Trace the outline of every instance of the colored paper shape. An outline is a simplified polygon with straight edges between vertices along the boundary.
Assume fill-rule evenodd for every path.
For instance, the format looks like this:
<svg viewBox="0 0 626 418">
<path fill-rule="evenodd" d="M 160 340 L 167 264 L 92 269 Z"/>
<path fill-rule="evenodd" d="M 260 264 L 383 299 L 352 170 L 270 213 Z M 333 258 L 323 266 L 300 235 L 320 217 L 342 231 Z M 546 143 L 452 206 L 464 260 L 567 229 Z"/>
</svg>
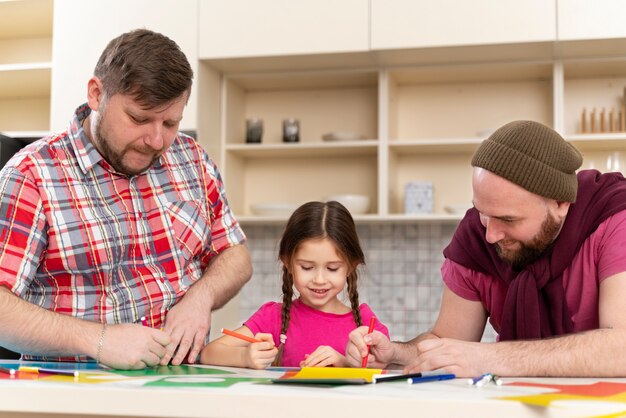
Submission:
<svg viewBox="0 0 626 418">
<path fill-rule="evenodd" d="M 30 361 L 23 360 L 18 362 L 0 362 L 0 366 L 4 367 L 17 369 L 22 366 L 27 367 L 33 367 L 64 370 L 76 370 L 80 371 L 89 370 L 93 371 L 98 370 L 111 370 L 94 362 L 83 362 L 79 363 L 73 362 L 52 362 Z"/>
<path fill-rule="evenodd" d="M 252 382 L 265 383 L 271 380 L 268 378 L 256 378 L 234 377 L 222 377 L 200 376 L 185 377 L 183 376 L 170 376 L 154 381 L 149 382 L 143 385 L 149 387 L 177 387 L 181 388 L 188 387 L 198 387 L 225 388 L 241 382 Z"/>
<path fill-rule="evenodd" d="M 222 375 L 227 374 L 234 374 L 231 372 L 219 369 L 191 366 L 193 365 L 181 365 L 177 366 L 171 365 L 159 366 L 151 368 L 147 368 L 138 370 L 109 370 L 113 373 L 131 377 L 149 377 L 158 376 L 181 375 L 187 376 L 190 375 L 213 375 L 218 374 Z"/>
<path fill-rule="evenodd" d="M 314 384 L 331 385 L 352 384 L 358 384 L 371 383 L 373 379 L 374 375 L 379 375 L 383 373 L 383 369 L 355 368 L 319 367 L 305 367 L 297 371 L 287 371 L 284 375 L 277 379 L 273 379 L 272 382 L 277 383 Z"/>
<path fill-rule="evenodd" d="M 588 384 L 572 384 L 572 385 L 525 382 L 515 382 L 507 383 L 506 386 L 530 387 L 544 388 L 550 390 L 550 392 L 538 394 L 500 397 L 496 399 L 516 401 L 531 405 L 545 407 L 550 407 L 554 402 L 572 401 L 577 402 L 581 401 L 588 402 L 621 403 L 626 404 L 626 383 L 601 381 Z M 624 405 L 624 409 L 616 413 L 597 415 L 593 415 L 597 418 L 610 418 L 619 416 L 623 416 L 626 411 L 626 405 Z"/>
</svg>

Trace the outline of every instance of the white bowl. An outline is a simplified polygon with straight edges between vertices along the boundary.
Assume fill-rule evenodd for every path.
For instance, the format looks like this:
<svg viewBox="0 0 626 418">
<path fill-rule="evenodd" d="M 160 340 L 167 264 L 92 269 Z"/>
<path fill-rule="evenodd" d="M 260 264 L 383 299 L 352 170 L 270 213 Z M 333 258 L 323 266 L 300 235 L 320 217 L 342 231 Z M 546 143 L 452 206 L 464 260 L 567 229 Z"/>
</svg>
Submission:
<svg viewBox="0 0 626 418">
<path fill-rule="evenodd" d="M 454 205 L 449 205 L 444 207 L 445 211 L 451 214 L 465 214 L 465 212 L 473 205 L 465 204 L 452 204 Z"/>
<path fill-rule="evenodd" d="M 329 132 L 322 135 L 322 141 L 351 141 L 365 139 L 365 136 L 354 132 L 342 131 L 337 131 L 333 132 Z"/>
<path fill-rule="evenodd" d="M 289 203 L 264 203 L 262 204 L 252 204 L 250 207 L 253 214 L 260 216 L 290 216 L 297 207 L 297 205 Z"/>
<path fill-rule="evenodd" d="M 351 194 L 341 194 L 337 195 L 333 195 L 329 196 L 324 200 L 329 201 L 336 201 L 340 203 L 346 207 L 351 214 L 355 215 L 360 214 L 364 214 L 368 212 L 370 205 L 370 200 L 369 196 L 365 195 Z"/>
</svg>

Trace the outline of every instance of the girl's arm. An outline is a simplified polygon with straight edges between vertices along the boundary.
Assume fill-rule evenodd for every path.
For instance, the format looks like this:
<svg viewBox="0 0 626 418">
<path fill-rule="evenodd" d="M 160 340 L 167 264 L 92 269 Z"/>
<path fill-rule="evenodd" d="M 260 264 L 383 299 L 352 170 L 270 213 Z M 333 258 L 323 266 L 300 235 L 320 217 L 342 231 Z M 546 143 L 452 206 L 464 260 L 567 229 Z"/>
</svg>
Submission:
<svg viewBox="0 0 626 418">
<path fill-rule="evenodd" d="M 274 359 L 278 351 L 274 344 L 272 334 L 260 333 L 253 335 L 250 329 L 246 326 L 242 326 L 234 332 L 236 332 L 260 341 L 260 342 L 251 343 L 229 335 L 225 335 L 211 342 L 202 350 L 200 360 L 204 364 L 261 369 L 268 367 Z"/>
</svg>

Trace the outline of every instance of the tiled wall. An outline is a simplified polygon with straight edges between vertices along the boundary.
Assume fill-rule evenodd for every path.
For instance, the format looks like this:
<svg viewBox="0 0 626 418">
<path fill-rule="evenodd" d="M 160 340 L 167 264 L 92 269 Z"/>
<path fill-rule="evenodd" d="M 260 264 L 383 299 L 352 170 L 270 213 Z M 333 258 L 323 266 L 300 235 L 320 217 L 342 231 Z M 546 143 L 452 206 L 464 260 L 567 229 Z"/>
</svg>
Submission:
<svg viewBox="0 0 626 418">
<path fill-rule="evenodd" d="M 380 320 L 388 326 L 393 340 L 407 340 L 429 329 L 437 318 L 442 288 L 440 269 L 443 259 L 442 250 L 448 243 L 457 225 L 441 224 L 403 224 L 375 224 L 359 225 L 358 230 L 367 263 L 360 271 L 359 282 L 360 300 L 369 304 Z M 242 322 L 264 303 L 271 300 L 281 301 L 280 265 L 277 260 L 278 243 L 284 226 L 244 226 L 253 260 L 254 272 L 253 279 L 242 289 L 240 301 L 240 314 Z M 494 332 L 490 327 L 482 340 L 490 341 L 494 340 Z"/>
</svg>

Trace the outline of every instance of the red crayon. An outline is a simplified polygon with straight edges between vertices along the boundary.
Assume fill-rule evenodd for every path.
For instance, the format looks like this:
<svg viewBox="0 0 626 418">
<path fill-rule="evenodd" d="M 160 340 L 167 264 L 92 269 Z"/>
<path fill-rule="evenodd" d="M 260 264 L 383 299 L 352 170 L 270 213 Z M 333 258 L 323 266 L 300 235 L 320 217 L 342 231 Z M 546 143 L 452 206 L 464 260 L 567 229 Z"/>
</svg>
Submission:
<svg viewBox="0 0 626 418">
<path fill-rule="evenodd" d="M 367 367 L 368 357 L 370 353 L 371 346 L 369 345 L 368 344 L 367 350 L 367 354 L 363 357 L 362 362 L 362 368 L 366 368 Z M 370 320 L 368 332 L 369 335 L 373 332 L 376 320 L 376 317 L 372 316 Z"/>
</svg>

